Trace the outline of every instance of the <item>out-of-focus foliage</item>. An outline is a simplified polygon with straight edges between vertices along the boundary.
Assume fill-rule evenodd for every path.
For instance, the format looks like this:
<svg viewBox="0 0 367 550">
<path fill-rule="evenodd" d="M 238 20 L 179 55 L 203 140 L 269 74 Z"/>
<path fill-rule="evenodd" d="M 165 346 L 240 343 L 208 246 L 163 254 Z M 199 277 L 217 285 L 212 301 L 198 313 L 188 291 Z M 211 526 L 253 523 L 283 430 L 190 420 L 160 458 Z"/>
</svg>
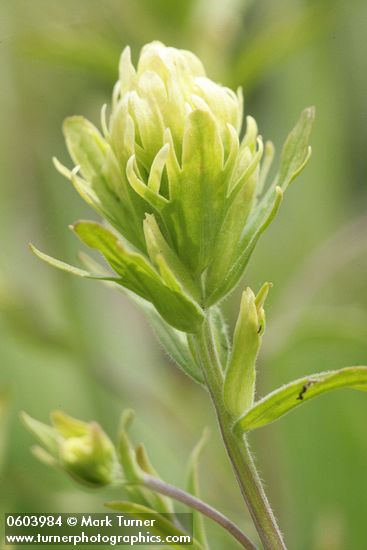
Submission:
<svg viewBox="0 0 367 550">
<path fill-rule="evenodd" d="M 367 355 L 367 214 L 367 159 L 366 47 L 367 5 L 361 0 L 327 2 L 316 0 L 291 1 L 209 0 L 63 0 L 3 0 L 0 5 L 0 61 L 1 65 L 0 192 L 1 285 L 0 300 L 0 388 L 11 388 L 0 478 L 0 511 L 102 511 L 104 500 L 123 500 L 125 495 L 108 493 L 103 500 L 91 490 L 80 491 L 72 482 L 39 464 L 28 452 L 31 438 L 20 425 L 16 412 L 22 409 L 45 421 L 50 410 L 60 408 L 77 417 L 96 420 L 111 431 L 121 410 L 128 405 L 140 411 L 137 432 L 150 449 L 153 461 L 168 481 L 182 485 L 181 469 L 204 424 L 213 426 L 200 494 L 240 523 L 246 532 L 253 533 L 216 431 L 209 402 L 203 390 L 174 368 L 160 350 L 145 320 L 128 300 L 93 282 L 84 283 L 48 269 L 30 254 L 26 244 L 31 240 L 73 263 L 78 245 L 64 227 L 73 219 L 92 216 L 89 210 L 54 170 L 50 158 L 67 159 L 60 124 L 67 115 L 81 114 L 98 123 L 100 103 L 108 102 L 121 48 L 130 43 L 135 58 L 141 45 L 155 38 L 173 46 L 189 48 L 202 57 L 210 76 L 228 86 L 244 85 L 245 111 L 255 116 L 264 135 L 279 145 L 304 105 L 315 104 L 317 113 L 311 163 L 289 194 L 280 214 L 254 254 L 244 284 L 257 288 L 266 279 L 274 283 L 267 310 L 267 329 L 259 362 L 261 396 L 280 384 L 314 372 L 365 363 Z M 365 394 L 342 390 L 313 403 L 252 436 L 257 459 L 290 548 L 324 550 L 359 550 L 365 543 L 365 512 L 367 505 Z M 232 543 L 216 527 L 208 524 L 208 535 L 215 549 L 229 548 Z M 226 302 L 227 318 L 232 327 L 242 288 Z"/>
</svg>

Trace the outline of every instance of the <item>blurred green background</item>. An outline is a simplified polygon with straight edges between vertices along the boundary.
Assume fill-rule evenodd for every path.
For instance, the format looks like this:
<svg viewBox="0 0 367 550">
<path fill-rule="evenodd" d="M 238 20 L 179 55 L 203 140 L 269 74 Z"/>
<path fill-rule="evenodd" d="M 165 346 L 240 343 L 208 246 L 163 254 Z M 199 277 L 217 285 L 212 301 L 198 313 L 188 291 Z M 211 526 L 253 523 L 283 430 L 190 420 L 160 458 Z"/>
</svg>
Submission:
<svg viewBox="0 0 367 550">
<path fill-rule="evenodd" d="M 250 536 L 256 537 L 223 451 L 207 395 L 177 370 L 160 349 L 145 319 L 128 300 L 97 283 L 78 280 L 45 266 L 28 252 L 29 241 L 55 256 L 74 262 L 79 246 L 66 226 L 79 218 L 96 217 L 51 165 L 52 154 L 69 164 L 61 133 L 61 122 L 69 114 L 83 114 L 98 124 L 100 106 L 108 101 L 117 75 L 118 56 L 125 45 L 130 43 L 136 61 L 140 46 L 156 38 L 172 46 L 189 48 L 202 57 L 210 76 L 224 84 L 244 88 L 245 110 L 257 119 L 263 137 L 273 140 L 278 150 L 303 107 L 314 104 L 317 110 L 311 163 L 288 194 L 278 217 L 259 244 L 243 283 L 257 289 L 265 279 L 275 283 L 268 304 L 268 326 L 258 367 L 260 394 L 296 377 L 313 372 L 367 363 L 367 187 L 367 80 L 366 63 L 367 3 L 361 0 L 344 1 L 296 0 L 79 0 L 0 0 L 0 179 L 0 512 L 47 511 L 102 511 L 108 493 L 81 490 L 65 476 L 44 467 L 28 452 L 33 440 L 18 421 L 20 409 L 46 422 L 49 411 L 57 407 L 85 420 L 96 419 L 114 436 L 121 409 L 131 407 L 138 411 L 134 434 L 145 442 L 159 471 L 172 483 L 183 484 L 186 459 L 205 425 L 212 427 L 212 439 L 203 455 L 202 496 L 240 523 Z M 252 444 L 271 499 L 291 550 L 363 550 L 366 546 L 367 476 L 367 402 L 365 394 L 343 389 L 314 402 L 252 436 Z M 229 549 L 237 546 L 218 529 L 208 524 L 213 549 Z M 241 288 L 224 304 L 228 321 L 233 326 Z"/>
</svg>

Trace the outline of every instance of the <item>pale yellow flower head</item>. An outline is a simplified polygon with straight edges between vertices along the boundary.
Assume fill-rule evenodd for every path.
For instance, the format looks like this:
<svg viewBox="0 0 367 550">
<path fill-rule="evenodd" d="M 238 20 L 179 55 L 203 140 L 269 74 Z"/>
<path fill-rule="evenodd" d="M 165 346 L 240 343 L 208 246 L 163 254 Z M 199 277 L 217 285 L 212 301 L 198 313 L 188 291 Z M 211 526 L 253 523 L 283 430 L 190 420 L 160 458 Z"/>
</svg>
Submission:
<svg viewBox="0 0 367 550">
<path fill-rule="evenodd" d="M 215 83 L 206 77 L 203 65 L 195 55 L 188 51 L 165 46 L 159 42 L 154 42 L 143 47 L 136 69 L 132 65 L 130 47 L 125 48 L 121 56 L 118 82 L 115 89 L 115 100 L 116 116 L 130 117 L 134 120 L 135 133 L 139 143 L 149 155 L 151 162 L 165 141 L 165 130 L 170 129 L 177 153 L 181 153 L 183 140 L 189 114 L 196 109 L 205 110 L 211 113 L 215 119 L 225 145 L 229 145 L 229 125 L 239 133 L 242 121 L 242 95 Z"/>
<path fill-rule="evenodd" d="M 243 109 L 242 95 L 208 78 L 201 62 L 193 53 L 153 42 L 142 48 L 137 63 L 133 64 L 129 46 L 122 53 L 119 66 L 119 77 L 113 92 L 111 108 L 102 107 L 101 132 L 82 116 L 69 117 L 64 124 L 66 143 L 75 166 L 72 171 L 55 161 L 59 171 L 69 179 L 81 195 L 112 228 L 86 221 L 76 223 L 71 227 L 83 243 L 101 252 L 115 273 L 114 281 L 153 304 L 163 319 L 181 332 L 195 333 L 200 329 L 207 309 L 228 294 L 240 280 L 258 239 L 276 214 L 285 190 L 306 164 L 310 153 L 308 142 L 313 120 L 313 109 L 306 109 L 288 138 L 282 151 L 278 173 L 266 188 L 266 180 L 275 152 L 271 142 L 263 143 L 254 119 L 249 115 L 242 133 Z M 112 279 L 109 275 L 77 269 L 36 251 L 42 259 L 60 268 L 82 277 Z"/>
</svg>

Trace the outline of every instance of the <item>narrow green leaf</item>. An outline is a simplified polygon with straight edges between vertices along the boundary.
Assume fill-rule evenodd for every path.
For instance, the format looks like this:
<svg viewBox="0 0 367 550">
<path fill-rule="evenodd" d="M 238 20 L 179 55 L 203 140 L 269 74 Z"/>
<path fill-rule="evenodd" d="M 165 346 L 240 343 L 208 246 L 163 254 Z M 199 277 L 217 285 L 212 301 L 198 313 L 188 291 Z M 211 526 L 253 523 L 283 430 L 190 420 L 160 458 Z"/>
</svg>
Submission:
<svg viewBox="0 0 367 550">
<path fill-rule="evenodd" d="M 144 242 L 142 238 L 141 224 L 145 212 L 148 208 L 147 204 L 143 206 L 138 201 L 143 202 L 138 196 L 135 201 L 135 207 L 131 202 L 129 192 L 134 193 L 125 181 L 125 176 L 120 173 L 111 149 L 109 148 L 106 153 L 106 157 L 104 163 L 100 169 L 100 173 L 94 174 L 91 180 L 87 180 L 79 175 L 80 167 L 78 164 L 72 171 L 59 162 L 57 158 L 53 158 L 54 165 L 58 172 L 71 182 L 76 190 L 86 203 L 92 207 L 101 217 L 106 219 L 110 224 L 140 250 L 145 251 Z M 110 188 L 108 183 L 114 182 L 114 187 Z M 134 224 L 129 222 L 134 221 Z"/>
<path fill-rule="evenodd" d="M 135 448 L 129 436 L 128 432 L 134 417 L 134 411 L 128 409 L 122 412 L 118 437 L 118 455 L 120 463 L 122 467 L 124 477 L 126 481 L 126 488 L 134 500 L 153 507 L 157 511 L 164 513 L 173 513 L 173 505 L 169 498 L 146 489 L 138 483 L 142 480 L 145 472 L 158 476 L 151 465 L 143 444 Z"/>
<path fill-rule="evenodd" d="M 221 288 L 228 275 L 228 268 L 236 261 L 238 254 L 238 245 L 247 219 L 250 214 L 256 189 L 256 175 L 254 175 L 243 185 L 239 185 L 233 193 L 236 197 L 232 197 L 230 203 L 225 207 L 227 208 L 223 222 L 218 233 L 212 260 L 208 268 L 206 275 L 206 294 L 210 296 L 216 288 Z M 210 304 L 214 303 L 215 295 L 213 300 L 210 299 Z"/>
<path fill-rule="evenodd" d="M 83 176 L 86 180 L 91 180 L 100 173 L 104 162 L 106 152 L 108 145 L 102 136 L 95 127 L 95 126 L 82 116 L 74 116 L 66 118 L 63 125 L 63 130 L 69 152 L 75 164 L 80 165 Z"/>
<path fill-rule="evenodd" d="M 26 413 L 21 411 L 20 416 L 21 420 L 26 428 L 45 446 L 52 456 L 58 456 L 59 449 L 58 442 L 58 438 L 55 429 L 33 418 Z"/>
<path fill-rule="evenodd" d="M 163 513 L 174 513 L 174 509 L 172 501 L 170 498 L 161 494 L 147 490 L 146 493 L 146 498 L 147 502 L 157 510 Z M 136 460 L 141 469 L 148 474 L 154 477 L 161 479 L 158 473 L 155 469 L 151 463 L 145 447 L 143 443 L 142 443 L 137 446 L 135 450 Z"/>
<path fill-rule="evenodd" d="M 244 228 L 236 250 L 229 257 L 229 267 L 225 273 L 218 276 L 217 265 L 213 263 L 208 269 L 207 284 L 207 305 L 214 304 L 233 289 L 242 276 L 254 249 L 261 235 L 273 220 L 279 208 L 284 193 L 289 185 L 304 168 L 311 154 L 311 150 L 308 144 L 314 118 L 314 108 L 310 107 L 304 110 L 294 128 L 288 136 L 282 151 L 279 171 L 276 179 L 253 210 Z"/>
<path fill-rule="evenodd" d="M 140 178 L 137 174 L 135 170 L 134 165 L 136 164 L 135 155 L 133 155 L 127 163 L 126 172 L 129 182 L 131 186 L 138 195 L 142 198 L 155 210 L 159 212 L 166 207 L 169 201 L 153 189 L 147 186 Z"/>
<path fill-rule="evenodd" d="M 139 208 L 140 212 L 135 212 L 128 197 L 120 198 L 102 182 L 96 176 L 92 184 L 79 176 L 78 175 L 79 166 L 75 168 L 71 171 L 64 167 L 56 160 L 54 162 L 57 170 L 69 180 L 80 195 L 100 216 L 108 221 L 119 233 L 123 234 L 125 238 L 140 250 L 145 253 L 145 246 L 141 228 L 144 213 L 149 210 L 149 205 Z M 131 190 L 132 194 L 135 191 Z"/>
<path fill-rule="evenodd" d="M 197 331 L 203 320 L 203 314 L 201 308 L 186 294 L 177 281 L 175 289 L 165 284 L 160 276 L 142 255 L 127 250 L 115 235 L 101 225 L 94 222 L 79 222 L 72 227 L 75 232 L 85 244 L 100 251 L 105 257 L 111 266 L 120 277 L 106 277 L 80 269 L 53 258 L 41 252 L 31 245 L 31 249 L 38 257 L 54 267 L 63 270 L 80 277 L 113 282 L 125 287 L 152 303 L 167 322 L 177 329 L 188 333 Z"/>
<path fill-rule="evenodd" d="M 159 475 L 155 468 L 153 466 L 150 460 L 148 455 L 144 444 L 140 443 L 135 449 L 136 457 L 137 462 L 142 470 L 150 475 L 154 477 L 159 477 Z"/>
<path fill-rule="evenodd" d="M 61 410 L 53 410 L 50 416 L 53 427 L 55 428 L 58 434 L 65 438 L 80 437 L 84 436 L 88 434 L 90 430 L 89 424 L 78 419 L 72 417 L 68 415 Z"/>
<path fill-rule="evenodd" d="M 287 187 L 303 169 L 311 154 L 311 149 L 309 145 L 309 141 L 315 116 L 315 111 L 314 107 L 309 107 L 302 112 L 295 126 L 288 136 L 282 150 L 279 172 L 277 180 L 281 186 L 284 192 Z"/>
<path fill-rule="evenodd" d="M 159 193 L 163 172 L 169 152 L 169 144 L 165 144 L 160 150 L 155 157 L 150 170 L 148 182 L 148 187 L 154 192 Z"/>
<path fill-rule="evenodd" d="M 177 281 L 169 286 L 163 282 L 161 277 L 146 259 L 141 255 L 126 249 L 122 243 L 112 232 L 95 222 L 78 222 L 72 227 L 75 232 L 84 243 L 102 253 L 108 262 L 120 277 L 120 284 L 131 290 L 143 298 L 153 303 L 159 312 L 166 321 L 179 330 L 187 332 L 197 332 L 203 320 L 203 314 L 199 306 L 186 294 Z"/>
<path fill-rule="evenodd" d="M 212 114 L 208 111 L 197 109 L 188 114 L 183 140 L 182 159 L 182 170 L 172 170 L 168 161 L 169 188 L 170 204 L 163 213 L 164 220 L 174 238 L 174 245 L 179 255 L 194 274 L 200 274 L 207 265 L 213 249 L 218 226 L 222 215 L 228 183 L 223 175 L 223 146 L 217 123 Z"/>
<path fill-rule="evenodd" d="M 204 429 L 202 436 L 191 452 L 188 463 L 187 484 L 187 491 L 200 499 L 199 476 L 199 461 L 200 455 L 208 440 L 210 433 L 208 429 Z M 203 516 L 197 510 L 193 510 L 193 516 L 195 536 L 205 550 L 209 548 Z"/>
<path fill-rule="evenodd" d="M 44 253 L 37 249 L 34 245 L 30 244 L 30 248 L 33 253 L 40 259 L 44 261 L 53 267 L 62 270 L 79 277 L 91 279 L 95 279 L 105 281 L 114 281 L 119 283 L 120 279 L 112 277 L 103 276 L 96 274 L 90 272 L 76 267 L 66 263 L 62 261 L 52 257 Z"/>
<path fill-rule="evenodd" d="M 283 199 L 283 192 L 278 185 L 275 189 L 270 188 L 251 216 L 245 228 L 243 236 L 238 248 L 236 259 L 228 271 L 225 277 L 212 289 L 208 288 L 208 292 L 207 305 L 211 305 L 217 302 L 224 296 L 233 290 L 243 274 L 255 247 L 261 235 L 269 225 L 275 216 Z"/>
<path fill-rule="evenodd" d="M 178 257 L 174 250 L 169 246 L 162 233 L 154 215 L 147 214 L 144 221 L 144 232 L 148 253 L 153 263 L 159 268 L 159 257 L 162 256 L 170 269 L 183 286 L 196 300 L 200 300 L 200 293 L 192 278 L 190 273 Z"/>
<path fill-rule="evenodd" d="M 129 437 L 128 431 L 133 421 L 135 414 L 133 410 L 129 409 L 125 409 L 122 413 L 118 432 L 116 450 L 117 448 L 118 459 L 121 465 L 124 479 L 126 480 L 126 489 L 130 497 L 142 504 L 146 502 L 144 495 L 139 485 L 134 484 L 141 479 L 143 473 L 138 464 L 136 458 L 135 450 Z"/>
<path fill-rule="evenodd" d="M 127 481 L 137 481 L 141 479 L 142 472 L 141 471 L 136 460 L 135 450 L 128 436 L 128 431 L 133 421 L 135 415 L 134 411 L 130 409 L 125 409 L 122 414 L 120 421 L 120 426 L 118 432 L 118 444 L 119 458 Z"/>
<path fill-rule="evenodd" d="M 238 247 L 243 231 L 253 207 L 258 187 L 260 164 L 264 149 L 262 139 L 258 134 L 257 122 L 249 115 L 246 119 L 246 132 L 241 143 L 227 193 L 223 218 L 217 236 L 213 256 L 206 275 L 206 295 L 210 296 L 214 289 L 221 286 L 228 272 L 229 267 L 235 262 L 238 256 Z"/>
<path fill-rule="evenodd" d="M 367 391 L 367 366 L 360 366 L 358 367 L 349 367 L 338 370 L 315 374 L 294 381 L 274 391 L 263 398 L 259 401 L 239 419 L 234 428 L 236 432 L 241 433 L 249 431 L 263 426 L 276 420 L 291 410 L 318 395 L 337 388 L 349 387 L 356 390 Z"/>
<path fill-rule="evenodd" d="M 72 171 L 70 177 L 67 170 L 61 167 L 61 171 L 73 184 L 84 200 L 94 207 L 96 211 L 104 217 L 135 246 L 145 253 L 145 248 L 141 224 L 146 211 L 150 211 L 148 206 L 130 187 L 125 172 L 125 167 L 121 168 L 113 150 L 94 125 L 80 115 L 67 118 L 64 122 L 63 129 L 68 150 L 75 164 L 79 166 L 83 178 L 77 177 Z M 59 163 L 56 168 L 60 169 Z"/>
</svg>

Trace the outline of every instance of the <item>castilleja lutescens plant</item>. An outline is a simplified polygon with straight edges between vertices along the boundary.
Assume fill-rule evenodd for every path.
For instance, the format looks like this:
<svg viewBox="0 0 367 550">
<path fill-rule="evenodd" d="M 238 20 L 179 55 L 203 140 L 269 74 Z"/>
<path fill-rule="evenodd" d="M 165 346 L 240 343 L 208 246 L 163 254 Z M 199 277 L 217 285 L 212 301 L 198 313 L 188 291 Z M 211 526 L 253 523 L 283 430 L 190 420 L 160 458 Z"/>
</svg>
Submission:
<svg viewBox="0 0 367 550">
<path fill-rule="evenodd" d="M 256 295 L 249 287 L 243 292 L 238 319 L 233 336 L 228 335 L 219 304 L 238 284 L 259 238 L 277 213 L 285 191 L 305 166 L 310 156 L 309 139 L 314 116 L 314 108 L 305 109 L 283 145 L 276 177 L 267 185 L 266 180 L 274 155 L 272 142 L 263 143 L 254 119 L 248 115 L 243 131 L 243 102 L 241 90 L 235 92 L 210 80 L 198 58 L 190 52 L 167 47 L 155 41 L 143 48 L 136 68 L 132 65 L 129 47 L 122 52 L 118 81 L 114 89 L 109 122 L 103 107 L 101 124 L 102 132 L 81 116 L 68 118 L 63 125 L 66 144 L 76 168 L 68 169 L 55 160 L 56 167 L 107 223 L 79 221 L 70 227 L 83 243 L 102 254 L 112 270 L 100 266 L 85 255 L 85 269 L 73 267 L 32 248 L 39 257 L 52 265 L 81 277 L 101 280 L 126 289 L 148 315 L 162 343 L 177 364 L 194 380 L 208 389 L 217 415 L 221 433 L 239 484 L 264 548 L 273 550 L 286 547 L 251 457 L 247 441 L 248 432 L 271 422 L 320 393 L 343 386 L 367 391 L 367 367 L 354 367 L 323 373 L 297 380 L 260 399 L 255 398 L 256 360 L 265 328 L 264 304 L 270 285 L 266 282 Z M 98 425 L 82 423 L 59 413 L 53 414 L 53 429 L 25 416 L 27 424 L 41 440 L 46 449 L 37 449 L 38 456 L 65 469 L 76 479 L 97 487 L 124 480 L 131 493 L 131 503 L 110 503 L 114 509 L 134 511 L 142 510 L 173 511 L 172 498 L 186 503 L 197 512 L 195 548 L 208 548 L 200 514 L 206 515 L 223 525 L 245 548 L 255 548 L 254 544 L 228 519 L 193 495 L 197 488 L 195 460 L 198 450 L 193 453 L 189 490 L 185 492 L 162 481 L 150 465 L 143 446 L 134 447 L 126 433 L 131 414 L 125 412 L 116 449 Z"/>
</svg>

